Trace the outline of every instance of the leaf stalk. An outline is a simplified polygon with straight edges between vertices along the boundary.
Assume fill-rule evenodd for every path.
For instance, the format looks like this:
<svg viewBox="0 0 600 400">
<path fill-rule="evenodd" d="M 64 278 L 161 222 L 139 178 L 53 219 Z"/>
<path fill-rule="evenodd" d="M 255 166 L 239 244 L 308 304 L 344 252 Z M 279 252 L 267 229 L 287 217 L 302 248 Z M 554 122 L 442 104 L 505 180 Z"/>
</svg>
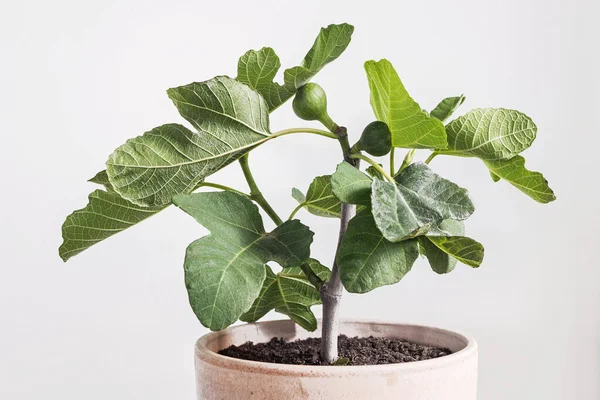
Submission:
<svg viewBox="0 0 600 400">
<path fill-rule="evenodd" d="M 265 198 L 262 193 L 258 187 L 249 167 L 248 160 L 248 154 L 245 154 L 239 161 L 246 180 L 250 189 L 250 199 L 254 200 L 258 204 L 259 204 L 276 225 L 281 225 L 283 221 L 268 202 Z"/>
</svg>

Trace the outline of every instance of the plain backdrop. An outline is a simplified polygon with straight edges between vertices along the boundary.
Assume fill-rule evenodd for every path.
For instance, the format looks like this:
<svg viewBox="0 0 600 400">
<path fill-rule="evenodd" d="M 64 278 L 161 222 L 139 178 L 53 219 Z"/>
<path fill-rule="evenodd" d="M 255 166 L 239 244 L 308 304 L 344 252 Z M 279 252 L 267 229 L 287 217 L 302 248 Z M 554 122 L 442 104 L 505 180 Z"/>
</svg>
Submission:
<svg viewBox="0 0 600 400">
<path fill-rule="evenodd" d="M 189 307 L 183 281 L 182 263 L 186 246 L 207 231 L 174 207 L 95 246 L 65 264 L 57 256 L 64 216 L 85 205 L 94 185 L 85 181 L 103 168 L 108 155 L 126 140 L 164 123 L 183 121 L 165 94 L 167 88 L 226 74 L 235 77 L 237 58 L 247 50 L 269 45 L 277 51 L 285 67 L 297 65 L 323 25 L 348 21 L 356 27 L 352 43 L 340 59 L 326 67 L 315 79 L 328 91 L 330 116 L 347 127 L 354 139 L 373 118 L 363 61 L 387 57 L 396 67 L 411 95 L 429 110 L 443 97 L 466 94 L 467 100 L 461 112 L 478 107 L 507 107 L 525 111 L 539 125 L 538 140 L 525 154 L 531 169 L 543 171 L 558 196 L 557 202 L 541 206 L 505 182 L 493 183 L 483 165 L 476 160 L 438 157 L 430 164 L 435 170 L 469 189 L 478 209 L 466 226 L 469 234 L 486 245 L 486 261 L 477 271 L 460 264 L 452 274 L 437 276 L 422 259 L 400 283 L 361 296 L 345 295 L 343 317 L 415 322 L 464 331 L 476 337 L 480 346 L 480 399 L 596 400 L 600 398 L 599 190 L 596 159 L 600 145 L 598 122 L 599 99 L 598 8 L 595 0 L 417 1 L 127 1 L 3 1 L 0 11 L 0 89 L 1 152 L 0 399 L 44 399 L 194 399 L 193 342 L 205 332 Z M 260 187 L 281 214 L 287 215 L 296 204 L 289 194 L 293 185 L 305 190 L 314 176 L 331 173 L 340 159 L 337 145 L 317 136 L 291 135 L 262 146 L 249 157 Z M 313 217 L 302 211 L 300 217 L 317 233 L 312 255 L 329 263 L 333 257 L 338 221 Z M 296 119 L 288 103 L 272 115 L 272 130 L 312 124 Z M 246 190 L 240 168 L 235 163 L 210 179 Z"/>
</svg>

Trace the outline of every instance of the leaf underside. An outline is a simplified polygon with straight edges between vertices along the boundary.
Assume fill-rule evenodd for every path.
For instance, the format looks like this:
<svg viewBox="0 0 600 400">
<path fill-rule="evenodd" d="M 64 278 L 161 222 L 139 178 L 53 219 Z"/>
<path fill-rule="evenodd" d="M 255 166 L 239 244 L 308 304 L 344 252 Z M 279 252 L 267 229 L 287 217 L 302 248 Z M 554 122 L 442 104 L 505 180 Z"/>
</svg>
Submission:
<svg viewBox="0 0 600 400">
<path fill-rule="evenodd" d="M 218 77 L 207 81 L 171 89 L 167 92 L 181 114 L 197 129 L 197 133 L 177 124 L 163 125 L 127 142 L 111 155 L 107 163 L 107 173 L 112 186 L 125 199 L 142 206 L 157 206 L 169 204 L 173 196 L 191 191 L 208 176 L 239 158 L 257 145 L 267 140 L 270 134 L 269 129 L 268 109 L 263 98 L 247 86 L 228 77 Z"/>
<path fill-rule="evenodd" d="M 163 210 L 167 206 L 155 207 L 141 207 L 122 199 L 117 193 L 110 191 L 96 190 L 89 195 L 89 201 L 85 208 L 75 211 L 67 217 L 62 227 L 63 242 L 59 249 L 59 254 L 64 262 L 95 244 L 138 223 Z"/>
<path fill-rule="evenodd" d="M 453 152 L 461 153 L 490 161 L 511 158 L 530 147 L 536 136 L 537 127 L 529 117 L 518 111 L 498 108 L 494 109 L 475 109 L 449 123 L 446 128 L 448 137 L 448 149 Z"/>
</svg>

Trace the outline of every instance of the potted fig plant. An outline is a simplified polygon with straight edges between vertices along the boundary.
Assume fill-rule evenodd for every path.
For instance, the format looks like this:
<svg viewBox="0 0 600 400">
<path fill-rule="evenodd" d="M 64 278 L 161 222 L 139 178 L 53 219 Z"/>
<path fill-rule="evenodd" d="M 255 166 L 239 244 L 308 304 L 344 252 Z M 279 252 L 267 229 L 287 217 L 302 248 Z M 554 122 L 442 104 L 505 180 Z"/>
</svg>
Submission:
<svg viewBox="0 0 600 400">
<path fill-rule="evenodd" d="M 110 154 L 105 169 L 89 180 L 104 187 L 91 192 L 87 206 L 68 215 L 62 229 L 64 241 L 58 252 L 65 261 L 91 246 L 175 204 L 211 232 L 188 245 L 185 257 L 185 282 L 191 306 L 203 326 L 215 331 L 197 340 L 195 356 L 199 399 L 352 399 L 471 400 L 476 398 L 477 368 L 477 346 L 471 337 L 441 329 L 404 324 L 339 321 L 338 310 L 343 291 L 362 293 L 399 282 L 422 254 L 436 274 L 452 272 L 458 262 L 477 268 L 483 260 L 484 246 L 464 234 L 464 222 L 475 210 L 467 190 L 436 173 L 429 165 L 436 156 L 470 157 L 489 170 L 492 181 L 506 181 L 536 201 L 547 204 L 556 198 L 542 174 L 528 170 L 520 153 L 532 145 L 538 129 L 529 117 L 519 111 L 496 108 L 475 109 L 449 122 L 454 111 L 466 100 L 463 96 L 445 98 L 430 112 L 422 109 L 408 93 L 389 60 L 367 61 L 365 67 L 375 118 L 353 142 L 344 126 L 328 115 L 326 92 L 311 80 L 327 64 L 339 57 L 349 44 L 354 27 L 342 23 L 323 28 L 301 64 L 285 70 L 283 84 L 273 81 L 281 63 L 271 47 L 248 51 L 239 60 L 236 79 L 223 76 L 167 90 L 168 95 L 191 128 L 177 123 L 164 124 L 128 141 Z M 291 189 L 298 205 L 285 221 L 264 197 L 250 171 L 249 152 L 283 135 L 309 133 L 340 142 L 339 165 L 330 174 L 316 177 L 305 192 Z M 314 233 L 296 217 L 303 212 L 340 220 L 339 240 L 331 269 L 309 255 Z M 290 98 L 295 114 L 303 120 L 319 121 L 324 128 L 293 128 L 272 132 L 268 116 Z M 206 180 L 211 174 L 235 162 L 240 165 L 250 191 L 239 190 Z M 272 309 L 287 316 L 289 320 L 256 323 Z M 277 225 L 267 232 L 259 208 Z M 323 304 L 322 320 L 318 322 L 310 307 Z M 408 151 L 400 163 L 395 161 L 395 153 L 398 148 Z M 428 151 L 424 162 L 416 162 L 417 151 Z M 250 323 L 227 328 L 238 320 Z"/>
</svg>

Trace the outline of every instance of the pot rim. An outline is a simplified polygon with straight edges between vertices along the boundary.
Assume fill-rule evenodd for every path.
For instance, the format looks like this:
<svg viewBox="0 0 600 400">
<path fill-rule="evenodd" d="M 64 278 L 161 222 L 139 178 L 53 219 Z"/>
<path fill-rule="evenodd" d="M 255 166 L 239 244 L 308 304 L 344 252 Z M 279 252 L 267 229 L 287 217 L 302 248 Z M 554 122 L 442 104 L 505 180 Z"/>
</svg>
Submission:
<svg viewBox="0 0 600 400">
<path fill-rule="evenodd" d="M 462 333 L 420 324 L 398 323 L 389 321 L 343 319 L 339 321 L 340 326 L 347 324 L 369 324 L 391 326 L 421 328 L 451 336 L 461 341 L 465 344 L 464 348 L 449 355 L 433 359 L 403 363 L 375 365 L 339 366 L 317 365 L 305 365 L 283 364 L 246 360 L 225 356 L 208 349 L 207 344 L 219 336 L 225 335 L 233 330 L 255 325 L 266 325 L 286 323 L 294 323 L 290 320 L 281 320 L 263 321 L 255 323 L 250 323 L 229 327 L 221 331 L 211 332 L 199 338 L 195 345 L 195 352 L 196 362 L 200 360 L 206 363 L 228 369 L 259 373 L 265 373 L 279 375 L 309 376 L 348 375 L 364 375 L 400 372 L 410 373 L 414 371 L 438 369 L 461 363 L 477 354 L 477 343 L 473 337 Z"/>
</svg>

